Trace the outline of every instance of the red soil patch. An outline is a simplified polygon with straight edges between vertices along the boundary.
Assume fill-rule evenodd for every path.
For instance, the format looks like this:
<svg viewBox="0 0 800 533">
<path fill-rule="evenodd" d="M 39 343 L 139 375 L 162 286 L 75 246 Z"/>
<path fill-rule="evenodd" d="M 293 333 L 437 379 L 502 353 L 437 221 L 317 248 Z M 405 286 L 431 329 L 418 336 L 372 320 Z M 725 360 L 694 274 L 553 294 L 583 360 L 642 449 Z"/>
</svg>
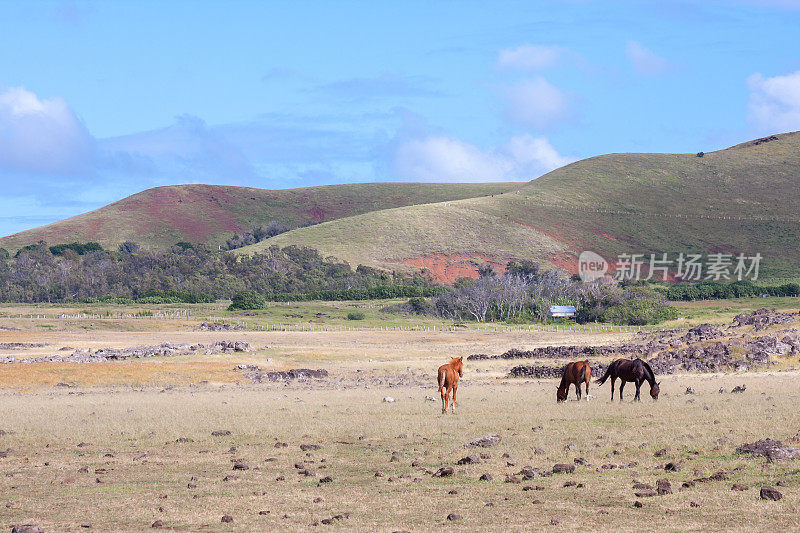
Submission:
<svg viewBox="0 0 800 533">
<path fill-rule="evenodd" d="M 465 253 L 449 254 L 438 253 L 401 260 L 401 264 L 427 269 L 434 281 L 452 283 L 461 277 L 479 278 L 478 267 L 484 264 L 490 264 L 497 272 L 503 272 L 505 268 L 505 263 L 484 254 L 476 253 L 469 254 Z"/>
</svg>

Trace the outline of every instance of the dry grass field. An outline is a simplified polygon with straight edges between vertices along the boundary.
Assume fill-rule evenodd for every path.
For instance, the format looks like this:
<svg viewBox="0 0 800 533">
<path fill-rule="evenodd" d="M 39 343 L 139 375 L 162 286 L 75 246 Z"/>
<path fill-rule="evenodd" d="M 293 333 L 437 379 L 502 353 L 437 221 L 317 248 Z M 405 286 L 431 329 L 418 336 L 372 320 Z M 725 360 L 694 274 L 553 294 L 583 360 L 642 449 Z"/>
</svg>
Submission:
<svg viewBox="0 0 800 533">
<path fill-rule="evenodd" d="M 797 370 L 753 373 L 672 375 L 662 377 L 661 398 L 653 403 L 644 384 L 641 402 L 633 403 L 631 385 L 624 402 L 611 403 L 609 385 L 591 387 L 592 400 L 555 404 L 556 381 L 507 378 L 509 368 L 519 362 L 503 360 L 467 361 L 455 415 L 442 415 L 435 385 L 435 368 L 452 356 L 563 344 L 601 344 L 627 341 L 631 334 L 458 331 L 366 331 L 328 332 L 194 331 L 190 321 L 160 322 L 152 328 L 143 320 L 90 330 L 61 322 L 43 331 L 18 320 L 1 320 L 0 341 L 46 344 L 1 353 L 24 357 L 56 354 L 60 348 L 118 348 L 162 343 L 209 343 L 223 339 L 250 342 L 252 352 L 183 355 L 101 363 L 0 364 L 0 529 L 23 523 L 37 524 L 47 531 L 126 531 L 148 530 L 158 521 L 167 529 L 186 531 L 350 530 L 362 531 L 497 530 L 665 531 L 800 530 L 800 462 L 746 457 L 735 452 L 738 445 L 769 437 L 798 447 L 800 374 Z M 264 370 L 325 369 L 330 375 L 322 380 L 252 383 L 235 365 L 254 364 Z M 655 486 L 660 478 L 669 480 L 672 494 L 638 497 L 634 482 Z M 521 480 L 524 466 L 550 473 L 557 463 L 575 465 L 575 471 Z M 466 448 L 465 443 L 488 434 L 500 434 L 501 442 L 490 448 Z M 771 485 L 784 494 L 780 501 L 761 500 L 760 486 Z M 478 464 L 456 465 L 459 458 L 487 453 Z M 724 475 L 685 488 L 681 484 L 719 473 Z M 453 476 L 435 477 L 431 474 L 450 465 Z M 664 471 L 668 462 L 679 464 L 679 472 Z M 745 393 L 731 394 L 732 387 L 746 384 Z M 515 473 L 521 483 L 505 482 Z M 683 394 L 690 385 L 697 394 Z M 310 443 L 320 449 L 300 449 Z M 731 490 L 738 483 L 748 490 Z"/>
</svg>

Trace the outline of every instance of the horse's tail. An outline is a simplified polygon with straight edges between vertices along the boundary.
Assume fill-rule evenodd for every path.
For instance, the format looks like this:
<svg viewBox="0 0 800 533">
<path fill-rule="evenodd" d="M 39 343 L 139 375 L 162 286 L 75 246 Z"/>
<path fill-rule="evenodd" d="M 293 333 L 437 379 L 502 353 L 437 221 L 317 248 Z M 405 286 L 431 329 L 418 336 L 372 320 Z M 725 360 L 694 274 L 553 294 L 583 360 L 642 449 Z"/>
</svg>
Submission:
<svg viewBox="0 0 800 533">
<path fill-rule="evenodd" d="M 447 373 L 440 370 L 438 374 L 438 391 L 441 393 L 445 385 L 446 374 Z"/>
<path fill-rule="evenodd" d="M 600 385 L 604 384 L 606 380 L 610 377 L 611 374 L 613 369 L 615 368 L 617 361 L 615 361 L 610 364 L 605 373 L 602 377 L 597 380 L 596 379 L 596 384 Z"/>
<path fill-rule="evenodd" d="M 655 383 L 655 378 L 654 373 L 648 362 L 642 359 L 640 359 L 642 362 L 648 374 L 648 383 L 651 384 L 651 385 Z"/>
<path fill-rule="evenodd" d="M 591 378 L 591 368 L 587 361 L 585 361 L 584 372 L 584 380 L 587 384 L 590 382 Z"/>
</svg>

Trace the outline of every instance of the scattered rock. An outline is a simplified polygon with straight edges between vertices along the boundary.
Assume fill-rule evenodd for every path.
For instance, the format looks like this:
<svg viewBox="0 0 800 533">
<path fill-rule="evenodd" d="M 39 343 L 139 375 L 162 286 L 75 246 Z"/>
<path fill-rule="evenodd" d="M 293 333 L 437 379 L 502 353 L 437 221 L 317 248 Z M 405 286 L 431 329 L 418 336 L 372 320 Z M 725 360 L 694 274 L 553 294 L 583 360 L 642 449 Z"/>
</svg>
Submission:
<svg viewBox="0 0 800 533">
<path fill-rule="evenodd" d="M 765 456 L 769 461 L 782 460 L 788 460 L 800 458 L 800 448 L 785 445 L 780 441 L 774 440 L 767 438 L 751 443 L 747 443 L 740 446 L 735 450 L 740 453 Z"/>
<path fill-rule="evenodd" d="M 164 525 L 163 521 L 161 520 L 156 520 L 151 524 L 151 528 L 162 528 Z"/>
<path fill-rule="evenodd" d="M 447 520 L 450 521 L 458 521 L 462 519 L 462 517 L 460 514 L 454 513 L 450 513 L 449 515 L 448 513 Z"/>
<path fill-rule="evenodd" d="M 231 431 L 227 430 L 214 430 L 216 431 L 212 431 L 211 435 L 216 437 L 223 436 L 227 436 L 231 435 Z"/>
<path fill-rule="evenodd" d="M 673 491 L 671 485 L 668 479 L 657 479 L 657 486 L 656 490 L 659 495 L 673 494 Z"/>
<path fill-rule="evenodd" d="M 575 470 L 575 464 L 568 464 L 560 463 L 553 466 L 552 471 L 554 474 L 565 473 L 573 473 Z"/>
<path fill-rule="evenodd" d="M 677 472 L 681 470 L 683 466 L 679 463 L 669 462 L 665 465 L 664 470 L 670 472 Z"/>
<path fill-rule="evenodd" d="M 481 462 L 479 456 L 475 455 L 471 455 L 462 458 L 458 460 L 456 464 L 458 465 L 462 465 L 477 464 Z"/>
<path fill-rule="evenodd" d="M 319 450 L 323 447 L 321 445 L 313 444 L 301 444 L 299 448 L 303 451 L 314 451 Z"/>
<path fill-rule="evenodd" d="M 490 434 L 473 440 L 466 445 L 468 447 L 483 447 L 483 448 L 495 446 L 501 442 L 501 436 L 498 434 Z"/>
<path fill-rule="evenodd" d="M 433 477 L 448 477 L 453 476 L 454 472 L 454 468 L 450 466 L 446 466 L 439 469 L 433 474 Z"/>
<path fill-rule="evenodd" d="M 731 393 L 743 393 L 746 389 L 746 385 L 744 384 L 732 388 Z"/>
<path fill-rule="evenodd" d="M 37 525 L 27 524 L 21 525 L 14 525 L 11 530 L 11 533 L 44 533 L 43 529 Z"/>
<path fill-rule="evenodd" d="M 649 497 L 653 497 L 657 495 L 657 492 L 656 492 L 652 490 L 645 489 L 635 492 L 635 496 L 641 498 Z"/>
<path fill-rule="evenodd" d="M 232 523 L 234 520 L 232 516 L 230 515 L 223 515 L 221 519 L 221 522 L 226 523 Z"/>
<path fill-rule="evenodd" d="M 491 481 L 493 480 L 493 476 L 489 473 L 483 473 L 479 478 L 480 481 Z"/>
<path fill-rule="evenodd" d="M 385 403 L 394 403 L 395 401 L 395 399 L 394 398 L 390 396 L 387 396 L 383 398 L 382 402 Z"/>
<path fill-rule="evenodd" d="M 762 486 L 760 492 L 760 498 L 765 500 L 769 500 L 776 501 L 782 499 L 782 494 L 776 489 L 772 487 L 768 486 Z"/>
<path fill-rule="evenodd" d="M 642 502 L 637 500 L 638 501 L 635 501 L 633 505 L 637 508 L 642 508 L 643 506 Z"/>
<path fill-rule="evenodd" d="M 696 394 L 696 390 L 692 387 L 690 386 L 686 388 L 685 394 L 688 395 L 692 395 Z"/>
<path fill-rule="evenodd" d="M 749 489 L 749 487 L 745 485 L 737 483 L 734 483 L 731 487 L 732 492 L 733 491 L 745 491 Z"/>
</svg>

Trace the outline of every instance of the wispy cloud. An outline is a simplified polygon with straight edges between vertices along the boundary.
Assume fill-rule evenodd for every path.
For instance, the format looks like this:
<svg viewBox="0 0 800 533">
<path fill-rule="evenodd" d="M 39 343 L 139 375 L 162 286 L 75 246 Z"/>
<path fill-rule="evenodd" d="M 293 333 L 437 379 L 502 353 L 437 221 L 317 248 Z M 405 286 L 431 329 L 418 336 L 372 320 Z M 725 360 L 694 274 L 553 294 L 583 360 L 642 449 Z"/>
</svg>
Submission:
<svg viewBox="0 0 800 533">
<path fill-rule="evenodd" d="M 764 77 L 761 73 L 756 73 L 747 78 L 747 84 L 750 90 L 748 109 L 748 120 L 763 131 L 772 132 L 780 132 L 800 130 L 800 70 L 786 75 L 770 77 Z"/>
<path fill-rule="evenodd" d="M 562 54 L 563 50 L 559 47 L 553 46 L 533 45 L 527 44 L 516 47 L 501 50 L 497 59 L 497 66 L 501 68 L 526 71 L 543 69 L 554 65 Z"/>
<path fill-rule="evenodd" d="M 84 169 L 94 155 L 94 141 L 86 128 L 63 98 L 41 99 L 35 94 L 22 87 L 11 87 L 0 93 L 0 171 L 5 170 L 63 175 L 78 172 Z"/>
<path fill-rule="evenodd" d="M 671 70 L 674 66 L 670 61 L 665 58 L 660 56 L 637 41 L 627 41 L 625 51 L 628 58 L 637 72 L 646 75 L 656 75 L 663 74 Z"/>
<path fill-rule="evenodd" d="M 436 181 L 517 181 L 533 179 L 549 171 L 574 161 L 574 159 L 560 155 L 545 137 L 534 137 L 528 134 L 511 138 L 507 143 L 485 150 L 456 138 L 442 135 L 409 140 L 400 144 L 394 156 L 394 174 L 398 179 Z"/>
<path fill-rule="evenodd" d="M 567 95 L 549 82 L 543 77 L 537 77 L 533 79 L 523 81 L 506 88 L 504 92 L 506 103 L 506 113 L 509 119 L 519 124 L 538 129 L 545 129 L 551 126 L 556 122 L 567 117 L 570 111 L 569 106 L 569 99 Z"/>
</svg>

